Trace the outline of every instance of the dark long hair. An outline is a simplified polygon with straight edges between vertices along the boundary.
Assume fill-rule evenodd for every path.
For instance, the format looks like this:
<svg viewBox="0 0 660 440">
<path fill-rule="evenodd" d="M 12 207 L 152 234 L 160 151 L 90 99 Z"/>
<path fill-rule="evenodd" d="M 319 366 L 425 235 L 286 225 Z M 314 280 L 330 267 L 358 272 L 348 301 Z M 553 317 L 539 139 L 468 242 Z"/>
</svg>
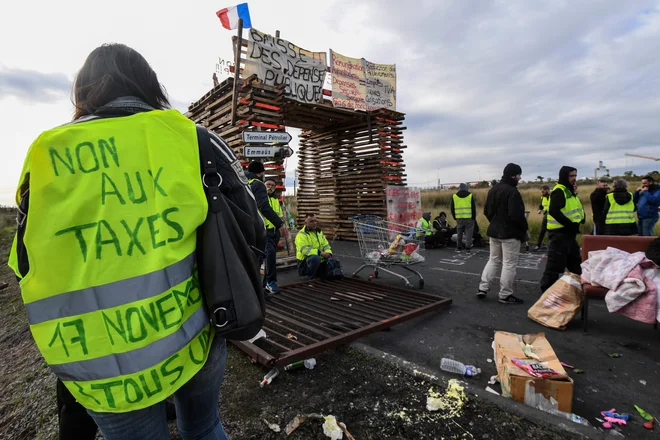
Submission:
<svg viewBox="0 0 660 440">
<path fill-rule="evenodd" d="M 103 45 L 95 49 L 90 53 L 75 80 L 73 90 L 75 110 L 73 119 L 92 114 L 102 106 L 119 97 L 130 96 L 140 98 L 155 109 L 161 109 L 169 108 L 170 104 L 164 88 L 159 82 L 156 74 L 142 55 L 133 49 L 123 44 L 112 43 Z"/>
</svg>

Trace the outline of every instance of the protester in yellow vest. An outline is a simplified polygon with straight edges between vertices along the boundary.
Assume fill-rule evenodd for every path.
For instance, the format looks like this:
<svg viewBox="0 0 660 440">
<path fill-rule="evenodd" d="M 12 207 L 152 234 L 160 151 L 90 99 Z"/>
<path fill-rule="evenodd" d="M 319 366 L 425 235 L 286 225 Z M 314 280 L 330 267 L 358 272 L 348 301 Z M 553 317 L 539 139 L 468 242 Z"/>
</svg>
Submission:
<svg viewBox="0 0 660 440">
<path fill-rule="evenodd" d="M 607 195 L 605 203 L 604 214 L 605 221 L 604 234 L 607 235 L 625 236 L 636 235 L 638 232 L 637 225 L 634 213 L 637 209 L 632 193 L 628 192 L 626 180 L 616 180 L 614 183 L 614 190 Z"/>
<path fill-rule="evenodd" d="M 431 212 L 423 212 L 422 217 L 417 221 L 416 228 L 416 237 L 419 239 L 424 238 L 425 248 L 429 249 L 437 247 L 439 244 L 439 235 L 434 234 L 434 230 L 432 226 L 431 219 Z"/>
<path fill-rule="evenodd" d="M 460 183 L 458 192 L 452 196 L 451 206 L 450 207 L 452 215 L 457 223 L 456 251 L 459 252 L 464 248 L 470 254 L 474 236 L 476 217 L 476 204 L 473 196 L 468 190 L 468 185 L 465 183 Z M 463 237 L 464 233 L 466 237 L 464 242 Z"/>
<path fill-rule="evenodd" d="M 327 273 L 327 263 L 329 259 L 333 258 L 332 250 L 327 239 L 323 233 L 318 227 L 317 217 L 313 214 L 307 214 L 305 220 L 305 226 L 297 233 L 295 241 L 298 272 L 300 277 L 305 277 L 309 279 L 320 278 L 325 278 Z"/>
<path fill-rule="evenodd" d="M 580 224 L 585 223 L 585 218 L 583 206 L 576 193 L 577 170 L 572 167 L 565 166 L 560 169 L 558 183 L 551 192 L 548 217 L 549 245 L 546 267 L 540 283 L 541 291 L 544 292 L 556 282 L 565 270 L 581 276 L 581 258 L 580 249 L 576 241 L 576 237 L 580 232 Z"/>
<path fill-rule="evenodd" d="M 261 258 L 260 263 L 264 263 L 264 274 L 263 285 L 266 291 L 270 294 L 276 294 L 281 291 L 277 283 L 276 260 L 277 260 L 276 249 L 281 236 L 288 236 L 288 230 L 282 218 L 282 210 L 277 199 L 271 197 L 276 186 L 275 180 L 271 182 L 272 191 L 268 192 L 267 186 L 264 182 L 265 168 L 262 162 L 254 160 L 248 166 L 248 171 L 246 174 L 260 212 L 264 219 L 267 230 L 267 234 L 264 252 L 265 257 Z"/>
<path fill-rule="evenodd" d="M 550 202 L 550 187 L 544 184 L 541 188 L 541 201 L 537 213 L 543 215 L 540 234 L 538 238 L 537 245 L 535 249 L 537 251 L 541 250 L 544 239 L 547 232 L 547 222 L 548 210 Z"/>
<path fill-rule="evenodd" d="M 16 198 L 21 213 L 9 263 L 18 277 L 32 335 L 48 366 L 67 389 L 79 403 L 87 409 L 106 439 L 169 439 L 164 400 L 174 394 L 183 438 L 227 437 L 220 423 L 217 404 L 226 355 L 225 341 L 212 333 L 195 270 L 196 228 L 203 223 L 208 210 L 200 176 L 200 164 L 195 124 L 171 108 L 154 71 L 139 53 L 122 44 L 111 44 L 96 48 L 88 57 L 74 82 L 75 115 L 72 123 L 43 132 L 30 146 L 20 178 Z"/>
</svg>

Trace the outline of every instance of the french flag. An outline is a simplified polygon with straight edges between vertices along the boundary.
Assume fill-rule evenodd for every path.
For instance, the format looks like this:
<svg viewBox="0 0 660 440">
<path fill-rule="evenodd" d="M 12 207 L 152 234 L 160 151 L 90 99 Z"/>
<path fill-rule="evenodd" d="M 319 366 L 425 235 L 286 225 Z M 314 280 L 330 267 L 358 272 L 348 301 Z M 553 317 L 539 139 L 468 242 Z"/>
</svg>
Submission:
<svg viewBox="0 0 660 440">
<path fill-rule="evenodd" d="M 243 19 L 243 28 L 251 28 L 251 21 L 247 2 L 236 6 L 222 9 L 216 12 L 216 14 L 220 20 L 223 27 L 229 30 L 238 29 L 238 19 Z"/>
</svg>

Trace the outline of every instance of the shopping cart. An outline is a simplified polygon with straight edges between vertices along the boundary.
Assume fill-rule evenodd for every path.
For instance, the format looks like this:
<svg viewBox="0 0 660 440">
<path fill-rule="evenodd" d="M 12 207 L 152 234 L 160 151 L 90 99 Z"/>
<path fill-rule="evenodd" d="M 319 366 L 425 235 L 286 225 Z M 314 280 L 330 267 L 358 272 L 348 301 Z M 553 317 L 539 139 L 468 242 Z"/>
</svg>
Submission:
<svg viewBox="0 0 660 440">
<path fill-rule="evenodd" d="M 348 218 L 353 222 L 364 264 L 353 273 L 354 277 L 366 267 L 373 267 L 373 272 L 369 278 L 378 278 L 379 272 L 382 271 L 400 278 L 405 281 L 405 287 L 413 288 L 410 278 L 419 277 L 418 287 L 423 289 L 424 283 L 423 277 L 418 271 L 414 270 L 410 266 L 423 262 L 425 258 L 419 254 L 424 248 L 424 233 L 419 234 L 417 229 L 409 226 L 386 221 L 376 215 L 361 215 Z M 407 277 L 386 268 L 397 266 L 414 274 Z"/>
</svg>

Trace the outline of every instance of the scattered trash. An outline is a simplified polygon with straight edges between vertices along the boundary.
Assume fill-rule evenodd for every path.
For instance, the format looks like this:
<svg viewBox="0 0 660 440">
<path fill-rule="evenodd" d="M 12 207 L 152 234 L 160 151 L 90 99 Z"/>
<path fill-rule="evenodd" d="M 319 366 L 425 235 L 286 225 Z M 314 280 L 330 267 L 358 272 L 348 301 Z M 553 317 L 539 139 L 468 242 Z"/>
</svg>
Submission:
<svg viewBox="0 0 660 440">
<path fill-rule="evenodd" d="M 639 361 L 638 364 L 643 365 L 645 365 L 645 362 Z"/>
<path fill-rule="evenodd" d="M 525 394 L 524 403 L 529 406 L 551 414 L 565 418 L 575 423 L 581 424 L 585 426 L 592 426 L 587 420 L 576 414 L 562 411 L 558 409 L 558 401 L 552 397 L 548 399 L 541 393 L 536 393 L 532 380 L 527 380 L 525 387 Z"/>
<path fill-rule="evenodd" d="M 337 421 L 335 416 L 330 415 L 326 416 L 315 413 L 309 413 L 311 414 L 299 415 L 293 418 L 287 425 L 284 430 L 287 436 L 297 429 L 301 424 L 307 420 L 316 420 L 323 421 L 323 428 L 324 434 L 332 439 L 342 439 L 345 433 L 348 440 L 356 440 L 347 429 L 345 424 Z"/>
<path fill-rule="evenodd" d="M 288 339 L 295 340 L 297 341 L 298 340 L 297 336 L 293 335 L 292 333 L 288 333 L 287 336 Z"/>
<path fill-rule="evenodd" d="M 646 386 L 647 382 L 644 380 L 640 380 L 639 383 L 640 383 L 645 386 Z"/>
<path fill-rule="evenodd" d="M 617 413 L 615 408 L 610 409 L 612 410 L 606 411 L 602 411 L 601 414 L 605 420 L 602 424 L 603 428 L 608 429 L 612 429 L 614 425 L 626 425 L 630 417 L 630 415 L 626 413 L 621 414 Z"/>
<path fill-rule="evenodd" d="M 249 343 L 253 343 L 257 340 L 261 338 L 267 338 L 267 336 L 264 330 L 262 328 L 253 338 L 248 341 Z"/>
<path fill-rule="evenodd" d="M 575 367 L 566 363 L 562 362 L 560 362 L 561 365 L 567 368 L 574 369 Z"/>
<path fill-rule="evenodd" d="M 497 381 L 498 377 L 499 376 L 495 375 L 491 377 L 488 383 L 490 385 L 494 385 Z"/>
<path fill-rule="evenodd" d="M 488 360 L 487 358 L 487 362 L 489 363 L 492 363 L 493 361 L 493 360 L 489 358 Z"/>
<path fill-rule="evenodd" d="M 303 360 L 292 363 L 285 366 L 284 369 L 285 371 L 289 371 L 303 366 L 308 369 L 314 369 L 316 362 L 314 358 L 310 358 L 310 359 Z"/>
<path fill-rule="evenodd" d="M 305 418 L 300 416 L 297 416 L 289 422 L 285 428 L 285 431 L 288 437 L 291 433 L 300 426 L 300 424 L 304 422 Z"/>
<path fill-rule="evenodd" d="M 481 369 L 471 365 L 466 365 L 453 359 L 443 358 L 441 362 L 440 368 L 444 371 L 463 375 L 467 377 L 472 377 L 476 376 L 481 373 Z"/>
<path fill-rule="evenodd" d="M 325 435 L 333 440 L 339 440 L 343 438 L 343 431 L 337 423 L 335 416 L 330 415 L 324 417 L 325 421 L 323 425 L 323 431 Z"/>
<path fill-rule="evenodd" d="M 340 422 L 339 425 L 342 430 L 349 440 L 355 440 L 355 439 L 350 433 L 347 429 L 346 425 L 342 422 Z"/>
<path fill-rule="evenodd" d="M 611 353 L 607 355 L 611 358 L 621 358 L 623 355 L 619 353 Z"/>
<path fill-rule="evenodd" d="M 559 375 L 559 373 L 548 367 L 540 362 L 523 359 L 514 358 L 511 359 L 512 363 L 520 368 L 525 371 L 532 376 L 546 379 Z"/>
<path fill-rule="evenodd" d="M 643 419 L 647 421 L 642 425 L 647 429 L 651 431 L 654 427 L 655 417 L 651 415 L 638 406 L 634 405 L 635 408 Z"/>
<path fill-rule="evenodd" d="M 443 410 L 447 412 L 441 418 L 449 419 L 461 416 L 462 408 L 467 400 L 464 388 L 457 379 L 450 379 L 447 389 L 444 395 L 433 391 L 433 387 L 429 389 L 429 394 L 427 398 L 427 410 L 433 411 Z"/>
<path fill-rule="evenodd" d="M 270 429 L 275 432 L 278 433 L 282 430 L 281 429 L 279 425 L 274 423 L 270 423 L 265 419 L 263 419 L 263 420 L 269 428 Z"/>
<path fill-rule="evenodd" d="M 308 419 L 325 420 L 323 416 L 319 414 L 311 413 L 313 414 L 308 414 L 300 416 L 297 416 L 289 422 L 285 428 L 285 433 L 286 431 L 287 436 L 297 429 L 304 421 Z"/>
<path fill-rule="evenodd" d="M 497 367 L 499 381 L 502 387 L 501 395 L 512 399 L 521 403 L 525 402 L 526 383 L 532 379 L 534 386 L 534 391 L 540 392 L 549 398 L 553 398 L 558 402 L 557 409 L 568 413 L 572 413 L 572 402 L 574 382 L 570 380 L 548 340 L 543 333 L 520 335 L 496 330 L 494 339 L 496 352 L 494 357 Z M 539 363 L 559 374 L 544 379 L 532 376 L 529 372 L 513 364 L 512 359 L 521 359 L 532 363 L 532 359 L 526 359 L 525 348 L 533 347 L 534 353 L 544 361 Z M 522 338 L 523 344 L 519 343 Z"/>
<path fill-rule="evenodd" d="M 489 386 L 488 385 L 485 389 L 487 392 L 500 396 L 500 393 L 499 393 L 493 389 Z"/>
<path fill-rule="evenodd" d="M 278 376 L 279 374 L 279 369 L 277 368 L 273 368 L 270 372 L 265 375 L 259 386 L 262 388 L 266 385 L 270 384 L 274 378 Z"/>
<path fill-rule="evenodd" d="M 574 369 L 574 371 L 573 369 L 574 373 L 579 374 L 581 374 L 585 373 L 585 370 L 579 369 Z"/>
<path fill-rule="evenodd" d="M 630 414 L 626 413 L 617 413 L 615 408 L 612 409 L 608 411 L 605 411 L 601 413 L 602 415 L 607 417 L 614 418 L 626 421 L 627 422 L 630 418 Z"/>
<path fill-rule="evenodd" d="M 596 420 L 601 423 L 602 423 L 606 422 L 602 419 L 596 417 L 595 420 Z"/>
<path fill-rule="evenodd" d="M 532 351 L 534 347 L 531 345 L 523 342 L 522 335 L 518 335 L 518 338 L 522 349 L 524 354 L 526 355 L 526 357 L 535 359 L 539 361 L 541 361 L 540 360 L 539 356 Z"/>
</svg>

